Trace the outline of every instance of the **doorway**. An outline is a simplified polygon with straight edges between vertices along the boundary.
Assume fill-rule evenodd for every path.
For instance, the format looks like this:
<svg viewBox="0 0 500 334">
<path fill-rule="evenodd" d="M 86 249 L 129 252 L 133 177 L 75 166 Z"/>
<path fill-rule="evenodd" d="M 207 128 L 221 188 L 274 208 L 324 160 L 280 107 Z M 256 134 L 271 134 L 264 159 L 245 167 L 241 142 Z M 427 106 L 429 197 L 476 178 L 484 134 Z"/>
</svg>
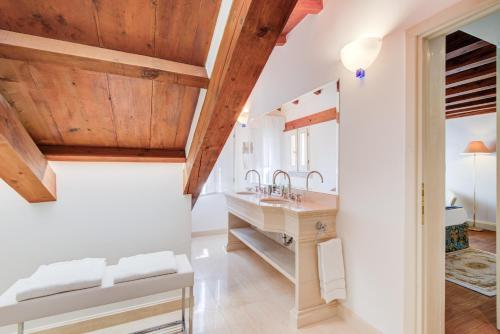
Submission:
<svg viewBox="0 0 500 334">
<path fill-rule="evenodd" d="M 475 2 L 466 0 L 409 30 L 407 34 L 407 113 L 407 137 L 409 150 L 407 160 L 409 167 L 407 173 L 408 188 L 407 209 L 408 219 L 406 232 L 407 238 L 407 293 L 405 333 L 445 333 L 445 299 L 446 294 L 445 274 L 446 252 L 445 225 L 447 215 L 445 210 L 446 202 L 446 111 L 465 109 L 469 106 L 459 104 L 475 101 L 446 101 L 447 89 L 454 86 L 445 80 L 448 70 L 446 66 L 446 36 L 458 31 L 460 27 L 498 11 L 500 6 L 498 2 L 486 1 Z M 497 134 L 493 149 L 496 149 Z M 498 210 L 498 195 L 495 203 Z M 491 326 L 495 330 L 495 319 Z M 450 107 L 456 104 L 460 108 Z M 495 301 L 493 305 L 499 311 Z M 483 330 L 477 333 L 487 333 Z M 495 240 L 497 248 L 499 243 Z M 496 109 L 496 99 L 494 105 Z"/>
</svg>

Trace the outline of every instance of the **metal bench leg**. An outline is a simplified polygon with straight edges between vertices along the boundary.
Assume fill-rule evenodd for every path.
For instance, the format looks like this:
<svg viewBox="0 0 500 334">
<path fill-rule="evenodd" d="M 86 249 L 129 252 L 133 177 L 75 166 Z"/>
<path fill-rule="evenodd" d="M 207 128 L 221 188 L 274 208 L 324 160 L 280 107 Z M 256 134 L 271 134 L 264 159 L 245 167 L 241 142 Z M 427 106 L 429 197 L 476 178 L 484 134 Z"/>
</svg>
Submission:
<svg viewBox="0 0 500 334">
<path fill-rule="evenodd" d="M 189 299 L 189 334 L 193 334 L 193 322 L 194 304 L 194 297 L 193 286 L 189 287 L 190 294 Z"/>
<path fill-rule="evenodd" d="M 18 328 L 17 333 L 20 334 L 24 334 L 24 322 L 20 322 L 19 324 L 18 322 Z"/>
<path fill-rule="evenodd" d="M 185 288 L 182 288 L 182 297 L 181 301 L 182 305 L 182 319 L 183 333 L 185 333 L 186 326 L 185 323 L 185 299 L 186 295 L 185 292 Z"/>
</svg>

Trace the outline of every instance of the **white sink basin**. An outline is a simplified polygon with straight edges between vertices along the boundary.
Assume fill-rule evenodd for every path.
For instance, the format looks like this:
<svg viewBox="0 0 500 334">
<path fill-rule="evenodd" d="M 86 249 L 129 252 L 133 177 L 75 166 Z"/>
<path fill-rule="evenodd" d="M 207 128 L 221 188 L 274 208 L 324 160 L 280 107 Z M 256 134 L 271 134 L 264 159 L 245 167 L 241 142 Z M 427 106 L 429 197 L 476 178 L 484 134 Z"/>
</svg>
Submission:
<svg viewBox="0 0 500 334">
<path fill-rule="evenodd" d="M 275 197 L 266 197 L 268 198 L 263 198 L 259 200 L 262 202 L 272 204 L 283 204 L 290 203 L 290 201 L 286 199 Z"/>
<path fill-rule="evenodd" d="M 240 192 L 236 192 L 236 194 L 241 195 L 254 195 L 255 193 L 256 192 L 248 191 L 238 191 Z"/>
</svg>

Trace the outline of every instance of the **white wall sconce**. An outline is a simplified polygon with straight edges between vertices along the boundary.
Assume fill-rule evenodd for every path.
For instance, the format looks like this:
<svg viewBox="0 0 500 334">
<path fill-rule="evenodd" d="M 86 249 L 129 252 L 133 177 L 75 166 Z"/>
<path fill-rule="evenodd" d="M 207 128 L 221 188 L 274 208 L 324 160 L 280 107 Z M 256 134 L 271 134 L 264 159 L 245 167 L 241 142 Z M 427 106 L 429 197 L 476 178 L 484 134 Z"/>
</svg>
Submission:
<svg viewBox="0 0 500 334">
<path fill-rule="evenodd" d="M 241 112 L 238 117 L 237 121 L 241 124 L 242 127 L 246 127 L 248 123 L 249 119 L 250 112 L 250 108 L 248 102 L 244 105 L 244 106 Z"/>
<path fill-rule="evenodd" d="M 374 37 L 372 38 L 365 38 L 356 40 L 349 43 L 342 48 L 340 56 L 343 64 L 347 69 L 355 73 L 357 78 L 365 78 L 365 71 L 375 60 L 381 50 L 382 40 L 383 39 Z"/>
</svg>

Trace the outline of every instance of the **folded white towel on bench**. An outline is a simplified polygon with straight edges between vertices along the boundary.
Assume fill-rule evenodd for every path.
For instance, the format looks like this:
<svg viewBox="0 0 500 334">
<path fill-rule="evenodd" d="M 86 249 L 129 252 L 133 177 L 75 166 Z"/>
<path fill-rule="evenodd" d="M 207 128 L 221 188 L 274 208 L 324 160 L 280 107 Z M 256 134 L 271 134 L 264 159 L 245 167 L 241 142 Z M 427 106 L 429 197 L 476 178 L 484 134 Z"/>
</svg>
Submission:
<svg viewBox="0 0 500 334">
<path fill-rule="evenodd" d="M 177 265 L 174 253 L 170 251 L 159 252 L 139 255 L 120 259 L 114 274 L 114 282 L 119 283 L 157 276 L 176 273 L 177 271 Z"/>
<path fill-rule="evenodd" d="M 102 258 L 87 258 L 85 259 L 55 263 L 41 266 L 28 278 L 24 280 L 22 285 L 18 289 L 16 293 L 16 300 L 19 301 L 51 295 L 59 293 L 101 286 L 106 266 L 106 260 Z"/>
</svg>

